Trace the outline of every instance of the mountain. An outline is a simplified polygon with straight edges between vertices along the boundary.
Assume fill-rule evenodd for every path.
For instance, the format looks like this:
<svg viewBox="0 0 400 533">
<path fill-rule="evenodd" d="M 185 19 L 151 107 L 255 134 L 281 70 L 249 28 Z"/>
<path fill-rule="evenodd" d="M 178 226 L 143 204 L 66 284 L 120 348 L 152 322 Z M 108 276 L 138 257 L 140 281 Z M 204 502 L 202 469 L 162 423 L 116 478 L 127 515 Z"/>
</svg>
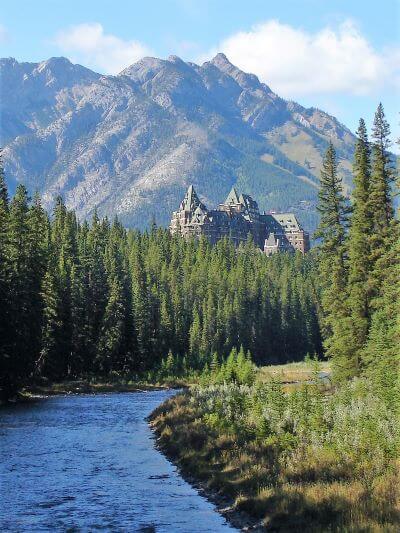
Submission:
<svg viewBox="0 0 400 533">
<path fill-rule="evenodd" d="M 348 186 L 355 138 L 347 128 L 325 112 L 283 100 L 254 75 L 243 72 L 230 63 L 224 54 L 220 54 L 200 66 L 171 55 L 167 60 L 146 57 L 114 76 L 101 75 L 63 58 L 53 58 L 40 63 L 21 63 L 12 58 L 0 59 L 1 98 L 0 107 L 1 118 L 0 139 L 11 193 L 18 182 L 25 183 L 30 191 L 39 190 L 46 206 L 50 209 L 56 195 L 61 194 L 70 208 L 74 208 L 82 218 L 91 216 L 96 207 L 100 215 L 117 216 L 128 227 L 145 227 L 153 216 L 159 224 L 168 224 L 172 210 L 176 209 L 188 185 L 192 183 L 206 204 L 212 206 L 222 201 L 233 185 L 256 198 L 261 209 L 293 210 L 309 230 L 315 227 L 317 216 L 315 208 L 321 159 L 329 141 L 334 143 L 340 160 L 339 169 Z"/>
</svg>

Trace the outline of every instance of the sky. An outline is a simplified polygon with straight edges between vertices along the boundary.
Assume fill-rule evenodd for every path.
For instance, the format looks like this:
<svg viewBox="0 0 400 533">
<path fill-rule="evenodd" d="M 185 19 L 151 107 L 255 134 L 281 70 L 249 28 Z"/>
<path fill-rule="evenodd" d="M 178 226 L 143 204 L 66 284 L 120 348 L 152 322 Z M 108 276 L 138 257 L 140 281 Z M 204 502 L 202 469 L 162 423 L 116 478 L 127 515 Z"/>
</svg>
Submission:
<svg viewBox="0 0 400 533">
<path fill-rule="evenodd" d="M 354 132 L 360 117 L 364 117 L 370 127 L 377 104 L 382 101 L 391 126 L 393 141 L 400 136 L 400 0 L 361 0 L 107 0 L 1 0 L 0 19 L 0 57 L 13 57 L 20 61 L 39 62 L 54 56 L 62 56 L 102 73 L 115 74 L 146 55 L 166 58 L 170 55 L 177 55 L 185 60 L 200 63 L 211 58 L 218 52 L 224 52 L 230 61 L 243 70 L 255 74 L 281 97 L 296 101 L 305 106 L 317 107 L 335 116 Z"/>
</svg>

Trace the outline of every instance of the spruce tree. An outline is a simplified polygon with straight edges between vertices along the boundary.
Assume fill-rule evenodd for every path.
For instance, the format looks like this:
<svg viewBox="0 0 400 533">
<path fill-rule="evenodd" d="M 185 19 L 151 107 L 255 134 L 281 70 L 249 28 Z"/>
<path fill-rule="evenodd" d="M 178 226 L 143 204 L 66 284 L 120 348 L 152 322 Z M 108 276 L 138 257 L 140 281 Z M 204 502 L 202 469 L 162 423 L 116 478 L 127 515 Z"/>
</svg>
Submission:
<svg viewBox="0 0 400 533">
<path fill-rule="evenodd" d="M 98 347 L 97 361 L 102 373 L 107 373 L 111 371 L 126 372 L 130 368 L 131 350 L 129 330 L 129 324 L 131 317 L 129 310 L 130 299 L 127 293 L 127 284 L 124 260 L 125 232 L 116 218 L 108 232 L 104 258 L 104 262 L 107 274 L 108 297 L 103 317 Z"/>
<path fill-rule="evenodd" d="M 392 187 L 394 179 L 394 174 L 390 155 L 388 151 L 390 144 L 390 128 L 385 116 L 382 104 L 379 105 L 375 114 L 372 135 L 372 166 L 370 188 L 370 209 L 373 218 L 372 233 L 370 240 L 371 257 L 370 258 L 371 268 L 370 283 L 373 294 L 373 296 L 378 297 L 383 280 L 386 266 L 385 259 L 387 252 L 388 240 L 391 222 L 394 217 L 392 194 Z"/>
<path fill-rule="evenodd" d="M 315 287 L 305 266 L 307 261 L 301 257 L 284 256 L 267 258 L 255 251 L 254 245 L 248 241 L 239 253 L 227 238 L 212 247 L 204 238 L 199 241 L 181 239 L 160 228 L 149 232 L 126 231 L 117 220 L 111 225 L 107 219 L 100 220 L 95 212 L 91 223 L 78 224 L 74 213 L 67 210 L 61 198 L 57 198 L 52 218 L 46 217 L 37 195 L 31 206 L 26 189 L 20 186 L 9 207 L 4 180 L 0 179 L 0 217 L 4 222 L 0 229 L 2 301 L 8 303 L 0 311 L 5 319 L 0 325 L 5 334 L 1 337 L 1 364 L 10 383 L 20 386 L 31 379 L 36 367 L 43 376 L 58 380 L 110 373 L 139 373 L 158 368 L 161 356 L 165 364 L 168 351 L 174 354 L 174 372 L 181 372 L 181 357 L 185 356 L 184 369 L 204 369 L 210 364 L 213 352 L 218 353 L 222 360 L 231 354 L 229 364 L 222 364 L 218 379 L 223 380 L 225 371 L 231 372 L 232 360 L 237 367 L 230 379 L 248 382 L 253 380 L 251 366 L 242 349 L 237 366 L 234 346 L 241 346 L 255 354 L 256 361 L 267 362 L 278 353 L 300 359 L 304 351 L 314 345 L 316 308 Z"/>
<path fill-rule="evenodd" d="M 236 375 L 237 367 L 237 351 L 236 347 L 233 347 L 226 361 L 224 371 L 224 381 L 229 382 L 236 381 L 237 377 Z"/>
<path fill-rule="evenodd" d="M 346 341 L 351 334 L 351 327 L 349 317 L 347 285 L 347 276 L 348 272 L 346 244 L 346 234 L 348 225 L 349 209 L 347 201 L 343 193 L 342 181 L 337 172 L 337 162 L 335 150 L 331 142 L 324 158 L 321 173 L 318 210 L 321 216 L 320 223 L 315 236 L 320 239 L 318 260 L 322 292 L 323 321 L 326 353 L 332 359 L 335 379 L 344 379 L 352 376 L 358 372 L 357 361 L 349 358 Z"/>
<path fill-rule="evenodd" d="M 31 365 L 35 366 L 40 357 L 41 343 L 41 331 L 43 319 L 43 301 L 41 295 L 42 281 L 47 268 L 48 256 L 50 241 L 48 218 L 41 204 L 40 196 L 37 192 L 34 197 L 33 203 L 29 210 L 28 217 L 29 232 L 28 239 L 28 244 L 29 278 L 27 279 L 29 295 L 30 311 L 29 341 L 31 358 Z"/>
<path fill-rule="evenodd" d="M 115 274 L 110 281 L 110 290 L 108 300 L 103 317 L 98 346 L 98 352 L 96 360 L 101 374 L 107 374 L 112 370 L 116 371 L 124 369 L 124 357 L 127 352 L 123 353 L 124 343 L 125 309 L 122 284 Z"/>
<path fill-rule="evenodd" d="M 10 266 L 8 258 L 8 236 L 9 214 L 9 206 L 8 193 L 6 184 L 1 151 L 0 149 L 0 395 L 8 396 L 13 386 L 11 375 L 8 374 L 8 366 L 11 356 L 11 327 L 10 304 Z"/>
<path fill-rule="evenodd" d="M 400 371 L 400 224 L 399 220 L 393 220 L 390 229 L 387 246 L 387 251 L 384 257 L 385 263 L 384 277 L 379 296 L 376 300 L 376 309 L 372 316 L 371 326 L 366 344 L 363 351 L 363 360 L 366 374 L 371 378 L 378 394 L 382 396 L 386 403 L 395 408 L 400 401 L 399 379 Z"/>
<path fill-rule="evenodd" d="M 397 219 L 391 217 L 391 202 L 389 201 L 388 208 L 390 223 L 388 230 L 382 233 L 387 235 L 382 242 L 383 255 L 376 262 L 374 273 L 374 280 L 380 282 L 380 290 L 375 299 L 370 331 L 363 354 L 363 359 L 366 373 L 372 380 L 377 392 L 395 412 L 399 416 L 400 394 L 400 245 L 400 208 Z M 381 155 L 388 146 L 387 136 L 389 132 L 388 126 L 382 118 L 382 111 L 379 112 L 376 122 L 380 125 L 379 131 L 384 131 L 385 135 L 380 135 Z M 397 188 L 392 192 L 397 195 L 400 190 L 400 179 L 398 175 Z M 387 160 L 387 171 L 391 173 L 390 161 Z"/>
<path fill-rule="evenodd" d="M 104 312 L 107 302 L 107 276 L 104 262 L 105 240 L 105 225 L 100 223 L 96 210 L 93 215 L 91 225 L 87 237 L 87 257 L 88 279 L 88 309 L 90 310 L 88 327 L 90 332 L 90 345 L 94 351 L 100 334 Z M 92 361 L 96 355 L 92 352 Z"/>
<path fill-rule="evenodd" d="M 196 307 L 194 307 L 193 312 L 193 318 L 192 323 L 190 327 L 189 334 L 189 342 L 191 361 L 192 363 L 196 363 L 200 360 L 202 338 L 201 334 L 202 330 L 201 319 Z"/>
<path fill-rule="evenodd" d="M 90 332 L 88 325 L 87 294 L 87 289 L 85 281 L 84 268 L 79 264 L 74 264 L 71 269 L 71 321 L 72 325 L 71 338 L 71 372 L 72 376 L 77 377 L 81 376 L 90 370 L 88 363 L 88 356 L 90 352 L 89 344 Z"/>
<path fill-rule="evenodd" d="M 135 354 L 137 368 L 142 369 L 147 369 L 151 368 L 151 360 L 152 355 L 151 342 L 153 335 L 151 328 L 151 312 L 145 268 L 143 263 L 141 246 L 139 240 L 135 240 L 130 253 L 131 288 L 132 298 L 132 312 L 135 331 L 135 346 L 134 350 Z"/>
<path fill-rule="evenodd" d="M 12 332 L 10 354 L 6 372 L 12 382 L 23 384 L 33 371 L 33 361 L 30 342 L 31 338 L 32 297 L 31 288 L 33 274 L 30 255 L 29 197 L 25 185 L 18 185 L 15 195 L 10 203 L 8 233 L 7 253 L 10 266 L 10 306 L 11 328 Z"/>
<path fill-rule="evenodd" d="M 41 351 L 38 364 L 41 374 L 52 379 L 62 379 L 66 377 L 64 365 L 63 361 L 59 360 L 63 321 L 61 311 L 62 303 L 62 299 L 58 281 L 59 280 L 56 258 L 53 254 L 49 259 L 48 267 L 43 279 L 41 293 L 43 304 L 43 317 Z"/>
<path fill-rule="evenodd" d="M 160 311 L 160 317 L 159 338 L 158 345 L 159 343 L 160 356 L 163 357 L 167 354 L 174 342 L 174 331 L 172 319 L 172 313 L 170 307 L 170 299 L 166 293 L 161 294 Z"/>
<path fill-rule="evenodd" d="M 357 368 L 360 364 L 361 353 L 366 341 L 370 324 L 371 310 L 371 288 L 370 284 L 371 266 L 371 257 L 370 240 L 373 233 L 373 214 L 371 210 L 370 193 L 371 170 L 370 165 L 370 147 L 364 120 L 360 119 L 355 150 L 353 177 L 354 188 L 352 194 L 352 202 L 353 206 L 348 245 L 349 257 L 348 306 L 350 310 L 352 335 L 347 338 L 349 351 L 356 360 Z"/>
</svg>

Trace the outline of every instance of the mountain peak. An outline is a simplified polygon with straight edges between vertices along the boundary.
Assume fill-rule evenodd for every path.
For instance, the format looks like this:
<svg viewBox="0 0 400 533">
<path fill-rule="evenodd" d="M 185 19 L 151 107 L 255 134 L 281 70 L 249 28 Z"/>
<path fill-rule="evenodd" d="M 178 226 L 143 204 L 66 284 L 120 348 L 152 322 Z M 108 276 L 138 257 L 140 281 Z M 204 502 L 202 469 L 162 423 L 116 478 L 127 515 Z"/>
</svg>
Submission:
<svg viewBox="0 0 400 533">
<path fill-rule="evenodd" d="M 233 66 L 224 53 L 220 52 L 215 55 L 215 56 L 210 62 L 215 65 L 218 66 L 225 66 L 223 65 L 229 66 Z"/>
<path fill-rule="evenodd" d="M 167 60 L 172 63 L 176 63 L 180 64 L 185 62 L 179 57 L 180 56 L 175 55 L 170 55 Z"/>
<path fill-rule="evenodd" d="M 64 57 L 52 57 L 47 60 L 41 62 L 37 64 L 36 71 L 41 72 L 45 70 L 60 71 L 73 67 L 72 63 L 68 59 Z"/>
<path fill-rule="evenodd" d="M 70 60 L 67 58 L 63 56 L 54 56 L 44 61 L 40 62 L 40 64 L 51 66 L 52 65 L 61 65 L 68 66 L 72 64 Z"/>
<path fill-rule="evenodd" d="M 52 84 L 56 83 L 57 86 L 70 86 L 76 83 L 91 81 L 98 79 L 100 75 L 84 66 L 72 63 L 70 60 L 65 57 L 52 57 L 47 60 L 36 64 L 32 74 L 35 77 L 45 77 L 47 80 L 46 84 Z"/>
<path fill-rule="evenodd" d="M 229 76 L 235 80 L 243 89 L 256 89 L 260 87 L 260 82 L 257 76 L 253 74 L 246 73 L 231 63 L 225 54 L 220 52 L 210 61 L 205 64 L 211 64 L 223 73 Z"/>
<path fill-rule="evenodd" d="M 229 74 L 233 71 L 238 71 L 240 70 L 231 63 L 225 54 L 220 52 L 208 62 L 213 65 L 223 72 Z"/>
</svg>

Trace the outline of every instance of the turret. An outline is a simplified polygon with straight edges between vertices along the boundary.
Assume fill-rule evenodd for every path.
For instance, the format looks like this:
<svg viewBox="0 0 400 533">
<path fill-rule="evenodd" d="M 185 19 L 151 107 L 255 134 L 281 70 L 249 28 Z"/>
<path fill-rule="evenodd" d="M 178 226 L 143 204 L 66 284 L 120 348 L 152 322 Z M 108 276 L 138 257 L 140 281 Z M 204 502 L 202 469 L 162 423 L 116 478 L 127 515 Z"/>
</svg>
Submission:
<svg viewBox="0 0 400 533">
<path fill-rule="evenodd" d="M 202 210 L 206 210 L 206 207 L 202 203 L 198 197 L 193 185 L 190 185 L 187 190 L 186 194 L 182 203 L 182 207 L 185 211 L 194 212 L 199 206 Z"/>
<path fill-rule="evenodd" d="M 235 188 L 233 186 L 232 188 L 226 199 L 224 203 L 227 205 L 236 204 L 240 204 L 240 200 L 237 192 Z"/>
</svg>

